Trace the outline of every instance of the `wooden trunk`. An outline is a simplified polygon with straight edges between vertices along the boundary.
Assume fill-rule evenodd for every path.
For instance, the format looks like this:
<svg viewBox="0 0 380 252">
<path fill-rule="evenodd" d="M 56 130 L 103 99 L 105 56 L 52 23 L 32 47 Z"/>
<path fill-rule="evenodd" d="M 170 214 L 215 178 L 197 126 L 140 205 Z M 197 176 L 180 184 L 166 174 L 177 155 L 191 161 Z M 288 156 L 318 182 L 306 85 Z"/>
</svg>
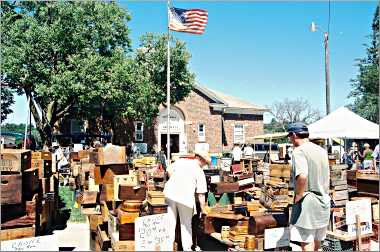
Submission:
<svg viewBox="0 0 380 252">
<path fill-rule="evenodd" d="M 35 227 L 22 227 L 24 228 L 20 228 L 4 229 L 0 230 L 0 240 L 4 241 L 5 240 L 10 240 L 26 238 L 34 237 L 35 235 Z"/>
<path fill-rule="evenodd" d="M 210 189 L 218 194 L 228 193 L 231 192 L 235 192 L 239 190 L 239 184 L 237 182 L 233 183 L 229 183 L 219 182 L 221 183 L 212 184 Z"/>
<path fill-rule="evenodd" d="M 1 205 L 1 223 L 4 223 L 10 220 L 18 218 L 24 216 L 26 212 L 26 209 L 25 204 L 20 203 L 20 204 Z"/>
<path fill-rule="evenodd" d="M 224 218 L 221 216 L 220 218 L 211 216 L 205 216 L 204 220 L 203 221 L 204 233 L 207 234 L 216 233 L 214 232 L 220 233 L 221 231 L 222 226 L 228 226 L 233 227 L 237 225 L 246 225 L 247 221 L 248 220 L 228 219 Z"/>
<path fill-rule="evenodd" d="M 133 223 L 129 223 L 125 224 L 120 224 L 119 227 L 119 239 L 120 241 L 127 240 L 134 240 L 135 238 L 135 224 Z"/>
<path fill-rule="evenodd" d="M 27 150 L 7 149 L 3 149 L 0 156 L 0 170 L 4 175 L 4 171 L 6 173 L 20 173 L 25 170 L 30 169 L 31 165 L 31 151 Z"/>
<path fill-rule="evenodd" d="M 22 175 L 1 175 L 1 203 L 2 205 L 9 204 L 17 204 L 22 202 Z"/>
<path fill-rule="evenodd" d="M 283 213 L 278 213 L 280 214 L 275 214 L 260 216 L 250 217 L 249 222 L 249 234 L 252 235 L 263 235 L 265 230 L 265 229 L 269 228 L 280 227 L 284 227 L 288 225 L 288 217 L 287 215 Z"/>
<path fill-rule="evenodd" d="M 139 216 L 139 212 L 126 212 L 120 209 L 117 210 L 117 211 L 119 223 L 120 224 L 134 223 L 136 218 L 140 217 Z"/>
<path fill-rule="evenodd" d="M 38 173 L 39 173 L 38 169 L 27 169 L 29 170 L 25 170 L 22 174 L 22 189 L 23 199 L 26 200 L 31 200 L 34 195 L 38 192 L 40 188 L 39 177 Z"/>
<path fill-rule="evenodd" d="M 167 213 L 168 204 L 167 206 L 167 204 L 161 205 L 156 205 L 148 204 L 148 213 L 151 215 L 156 214 L 160 214 Z"/>
<path fill-rule="evenodd" d="M 364 193 L 375 196 L 379 197 L 379 175 L 369 175 L 363 176 L 363 175 L 357 177 L 357 187 L 358 193 Z"/>
<path fill-rule="evenodd" d="M 145 200 L 146 196 L 146 187 L 141 187 L 134 189 L 136 187 L 132 186 L 120 185 L 119 188 L 118 198 L 121 200 L 141 200 L 141 201 Z"/>
</svg>

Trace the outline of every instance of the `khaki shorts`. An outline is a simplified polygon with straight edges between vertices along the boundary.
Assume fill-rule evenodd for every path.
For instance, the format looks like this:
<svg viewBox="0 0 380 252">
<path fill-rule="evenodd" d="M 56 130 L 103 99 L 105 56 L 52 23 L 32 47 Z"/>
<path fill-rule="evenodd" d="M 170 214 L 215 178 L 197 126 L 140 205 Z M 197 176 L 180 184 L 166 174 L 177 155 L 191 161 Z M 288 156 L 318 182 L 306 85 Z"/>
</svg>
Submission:
<svg viewBox="0 0 380 252">
<path fill-rule="evenodd" d="M 291 225 L 290 228 L 290 240 L 292 241 L 308 243 L 314 242 L 314 240 L 322 241 L 324 240 L 326 236 L 327 226 L 323 228 L 315 229 L 307 229 Z"/>
</svg>

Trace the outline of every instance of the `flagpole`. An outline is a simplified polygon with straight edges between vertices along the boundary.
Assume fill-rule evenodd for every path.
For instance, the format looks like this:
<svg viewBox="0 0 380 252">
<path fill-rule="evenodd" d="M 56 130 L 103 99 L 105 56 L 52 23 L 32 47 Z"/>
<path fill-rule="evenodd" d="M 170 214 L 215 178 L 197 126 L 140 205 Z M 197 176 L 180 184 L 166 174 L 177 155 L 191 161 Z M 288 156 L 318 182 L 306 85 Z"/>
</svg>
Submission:
<svg viewBox="0 0 380 252">
<path fill-rule="evenodd" d="M 170 8 L 170 0 L 168 0 L 167 3 L 168 26 L 168 31 L 167 50 L 167 155 L 168 165 L 170 165 L 171 158 L 170 157 L 170 29 L 169 25 L 170 19 L 170 12 L 169 14 Z"/>
</svg>

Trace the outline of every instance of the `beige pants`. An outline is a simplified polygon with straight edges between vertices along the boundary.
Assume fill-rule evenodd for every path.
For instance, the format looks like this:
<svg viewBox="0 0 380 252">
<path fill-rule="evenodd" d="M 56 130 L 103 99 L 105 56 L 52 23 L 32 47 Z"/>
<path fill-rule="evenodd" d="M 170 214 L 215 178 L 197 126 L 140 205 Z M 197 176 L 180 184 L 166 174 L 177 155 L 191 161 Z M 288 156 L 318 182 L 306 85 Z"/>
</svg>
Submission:
<svg viewBox="0 0 380 252">
<path fill-rule="evenodd" d="M 180 221 L 181 237 L 183 251 L 191 251 L 192 243 L 192 219 L 194 211 L 193 208 L 188 207 L 182 204 L 176 202 L 166 198 L 166 202 L 168 205 L 168 213 L 170 221 L 170 232 L 171 234 L 170 239 L 172 243 L 174 243 L 175 237 L 175 231 L 177 218 L 177 214 L 179 214 Z"/>
</svg>

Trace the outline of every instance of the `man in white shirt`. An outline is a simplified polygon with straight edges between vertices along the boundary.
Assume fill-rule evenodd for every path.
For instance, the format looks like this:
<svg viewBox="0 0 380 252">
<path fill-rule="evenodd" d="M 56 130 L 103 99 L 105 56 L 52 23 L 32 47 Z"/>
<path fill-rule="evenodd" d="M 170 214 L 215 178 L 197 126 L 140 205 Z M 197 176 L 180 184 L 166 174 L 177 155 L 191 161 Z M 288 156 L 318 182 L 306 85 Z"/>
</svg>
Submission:
<svg viewBox="0 0 380 252">
<path fill-rule="evenodd" d="M 247 157 L 252 157 L 254 155 L 254 151 L 251 145 L 245 145 L 244 148 L 244 156 Z"/>
<path fill-rule="evenodd" d="M 181 234 L 182 246 L 184 251 L 191 251 L 192 243 L 192 218 L 195 213 L 195 194 L 196 194 L 200 204 L 202 214 L 206 214 L 205 205 L 205 194 L 207 191 L 207 185 L 205 175 L 201 167 L 212 162 L 208 153 L 204 152 L 195 152 L 195 159 L 179 159 L 170 166 L 168 167 L 167 171 L 170 178 L 165 185 L 164 192 L 168 206 L 168 212 L 170 219 L 170 223 L 171 235 L 170 239 L 172 243 L 174 243 L 176 222 L 178 212 L 181 225 Z"/>
<path fill-rule="evenodd" d="M 232 151 L 233 156 L 233 160 L 234 164 L 239 163 L 240 163 L 240 159 L 242 158 L 242 151 L 239 145 L 240 144 L 235 144 L 235 145 Z"/>
</svg>

